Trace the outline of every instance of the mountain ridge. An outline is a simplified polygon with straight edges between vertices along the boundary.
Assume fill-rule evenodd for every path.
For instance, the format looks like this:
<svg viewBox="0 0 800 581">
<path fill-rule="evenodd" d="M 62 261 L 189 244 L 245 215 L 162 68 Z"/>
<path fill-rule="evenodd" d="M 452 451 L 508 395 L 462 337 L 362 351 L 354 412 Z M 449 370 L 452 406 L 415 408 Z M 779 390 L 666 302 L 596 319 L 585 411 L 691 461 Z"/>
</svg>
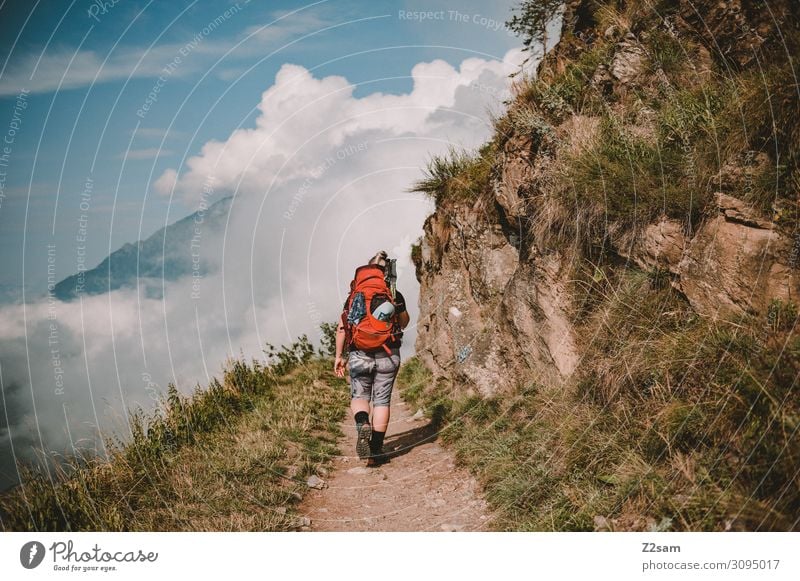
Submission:
<svg viewBox="0 0 800 581">
<path fill-rule="evenodd" d="M 192 251 L 192 241 L 195 237 L 221 232 L 233 201 L 233 196 L 226 196 L 204 209 L 199 210 L 163 227 L 144 240 L 126 243 L 106 257 L 94 268 L 68 276 L 56 284 L 53 291 L 54 296 L 61 301 L 72 301 L 82 294 L 90 296 L 105 293 L 122 288 L 131 288 L 143 283 L 147 296 L 160 299 L 162 281 L 173 281 L 196 272 L 202 276 L 210 273 L 208 261 L 203 261 Z"/>
</svg>

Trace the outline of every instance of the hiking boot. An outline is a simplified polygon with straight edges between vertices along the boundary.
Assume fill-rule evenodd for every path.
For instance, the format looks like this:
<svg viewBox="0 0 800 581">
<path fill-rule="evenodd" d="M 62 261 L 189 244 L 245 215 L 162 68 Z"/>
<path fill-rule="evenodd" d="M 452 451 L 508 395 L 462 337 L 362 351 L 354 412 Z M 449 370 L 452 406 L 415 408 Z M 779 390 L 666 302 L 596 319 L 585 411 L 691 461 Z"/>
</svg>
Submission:
<svg viewBox="0 0 800 581">
<path fill-rule="evenodd" d="M 367 422 L 358 426 L 358 435 L 356 447 L 356 451 L 359 459 L 366 459 L 371 457 L 370 442 L 372 434 L 371 425 Z"/>
<path fill-rule="evenodd" d="M 374 445 L 371 445 L 370 450 L 370 455 L 367 461 L 367 466 L 369 467 L 378 466 L 389 462 L 389 456 L 384 453 L 382 445 L 380 448 L 376 449 Z"/>
<path fill-rule="evenodd" d="M 383 453 L 379 453 L 381 454 L 376 454 L 367 459 L 366 467 L 377 467 L 386 464 L 390 462 L 389 456 Z"/>
</svg>

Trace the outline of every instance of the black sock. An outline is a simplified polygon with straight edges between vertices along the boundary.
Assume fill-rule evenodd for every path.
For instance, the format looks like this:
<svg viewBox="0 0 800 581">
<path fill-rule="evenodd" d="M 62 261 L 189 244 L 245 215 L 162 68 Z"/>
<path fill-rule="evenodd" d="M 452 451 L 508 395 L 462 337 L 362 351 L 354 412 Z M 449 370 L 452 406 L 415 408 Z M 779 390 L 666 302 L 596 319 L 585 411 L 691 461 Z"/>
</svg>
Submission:
<svg viewBox="0 0 800 581">
<path fill-rule="evenodd" d="M 359 428 L 364 424 L 369 422 L 369 414 L 364 411 L 360 411 L 355 414 L 354 418 L 356 423 L 356 427 Z"/>
<path fill-rule="evenodd" d="M 385 434 L 385 432 L 378 432 L 373 430 L 371 439 L 370 444 L 370 448 L 373 453 L 377 454 L 382 452 L 383 445 Z"/>
</svg>

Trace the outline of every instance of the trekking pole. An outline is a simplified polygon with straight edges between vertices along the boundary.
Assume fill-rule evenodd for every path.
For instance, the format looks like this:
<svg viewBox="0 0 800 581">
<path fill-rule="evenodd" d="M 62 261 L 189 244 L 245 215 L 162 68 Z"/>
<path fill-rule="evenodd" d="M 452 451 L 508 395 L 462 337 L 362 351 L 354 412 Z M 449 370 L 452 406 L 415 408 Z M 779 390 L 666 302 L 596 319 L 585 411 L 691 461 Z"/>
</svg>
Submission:
<svg viewBox="0 0 800 581">
<path fill-rule="evenodd" d="M 396 299 L 396 282 L 397 278 L 396 265 L 396 259 L 387 259 L 386 262 L 385 273 L 386 271 L 385 278 L 387 285 L 390 289 L 392 300 Z"/>
</svg>

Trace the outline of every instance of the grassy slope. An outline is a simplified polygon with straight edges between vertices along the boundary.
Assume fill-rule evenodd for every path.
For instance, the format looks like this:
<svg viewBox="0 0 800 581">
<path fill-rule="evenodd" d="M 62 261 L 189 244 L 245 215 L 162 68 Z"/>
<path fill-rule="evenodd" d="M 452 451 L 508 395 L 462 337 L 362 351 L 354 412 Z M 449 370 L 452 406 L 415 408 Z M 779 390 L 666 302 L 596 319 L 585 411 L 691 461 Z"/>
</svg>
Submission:
<svg viewBox="0 0 800 581">
<path fill-rule="evenodd" d="M 620 530 L 725 530 L 797 529 L 800 510 L 800 434 L 800 407 L 793 392 L 800 369 L 800 338 L 795 331 L 796 310 L 776 303 L 766 319 L 715 323 L 697 317 L 668 289 L 653 289 L 646 275 L 629 272 L 581 329 L 588 342 L 585 358 L 572 383 L 559 387 L 536 384 L 535 378 L 520 378 L 522 387 L 505 398 L 487 399 L 466 396 L 458 387 L 444 382 L 433 384 L 429 372 L 414 358 L 405 365 L 398 381 L 405 398 L 441 419 L 443 441 L 453 446 L 459 460 L 471 468 L 482 481 L 501 530 L 591 530 L 596 527 Z"/>
<path fill-rule="evenodd" d="M 270 366 L 236 361 L 230 363 L 221 382 L 215 382 L 191 398 L 181 398 L 173 391 L 163 413 L 146 418 L 139 414 L 132 418 L 133 438 L 125 444 L 114 443 L 111 462 L 85 461 L 81 465 L 73 458 L 68 476 L 64 471 L 56 488 L 41 474 L 29 473 L 26 484 L 0 500 L 3 530 L 128 530 L 133 531 L 240 530 L 277 531 L 297 528 L 297 517 L 293 508 L 307 489 L 306 480 L 310 474 L 321 474 L 336 451 L 340 420 L 347 406 L 347 392 L 342 381 L 331 376 L 329 359 L 317 357 L 301 342 L 281 352 L 283 356 Z"/>
</svg>

